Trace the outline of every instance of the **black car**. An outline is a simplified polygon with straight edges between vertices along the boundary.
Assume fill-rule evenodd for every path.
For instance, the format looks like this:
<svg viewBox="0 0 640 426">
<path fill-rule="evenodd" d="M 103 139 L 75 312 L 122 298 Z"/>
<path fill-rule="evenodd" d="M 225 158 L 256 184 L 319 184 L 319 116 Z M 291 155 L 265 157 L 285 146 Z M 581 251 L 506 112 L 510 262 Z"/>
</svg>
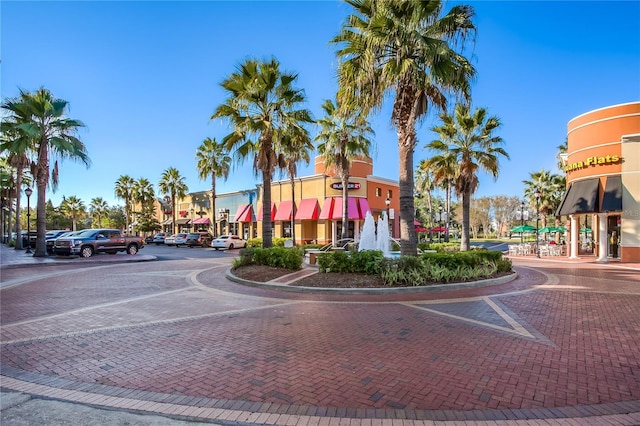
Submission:
<svg viewBox="0 0 640 426">
<path fill-rule="evenodd" d="M 196 232 L 192 233 L 188 233 L 186 241 L 186 245 L 190 247 L 196 246 L 207 247 L 210 245 L 213 238 L 208 232 Z"/>
</svg>

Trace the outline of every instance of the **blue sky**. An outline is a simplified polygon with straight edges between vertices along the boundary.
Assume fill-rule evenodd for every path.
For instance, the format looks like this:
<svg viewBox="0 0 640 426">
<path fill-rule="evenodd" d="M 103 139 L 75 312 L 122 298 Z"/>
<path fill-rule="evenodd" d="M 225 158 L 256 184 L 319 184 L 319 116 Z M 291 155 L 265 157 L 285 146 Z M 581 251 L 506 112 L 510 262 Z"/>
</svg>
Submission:
<svg viewBox="0 0 640 426">
<path fill-rule="evenodd" d="M 185 178 L 190 191 L 208 190 L 210 183 L 197 178 L 195 150 L 207 136 L 221 139 L 229 130 L 223 122 L 209 120 L 216 106 L 226 98 L 218 84 L 247 58 L 278 58 L 283 69 L 299 73 L 298 86 L 306 91 L 308 108 L 320 119 L 322 101 L 335 97 L 336 50 L 327 42 L 337 33 L 350 7 L 339 1 L 237 1 L 151 2 L 104 1 L 40 2 L 3 0 L 0 5 L 1 31 L 0 95 L 4 98 L 18 95 L 18 88 L 33 90 L 43 86 L 70 103 L 69 115 L 88 125 L 80 133 L 93 163 L 89 169 L 68 160 L 62 163 L 59 191 L 47 194 L 56 206 L 64 196 L 76 195 L 88 205 L 93 197 L 102 197 L 111 205 L 124 203 L 114 196 L 114 182 L 122 175 L 148 179 L 156 186 L 164 169 L 175 166 Z M 476 12 L 477 35 L 474 50 L 469 52 L 478 74 L 472 89 L 473 106 L 483 106 L 503 121 L 500 133 L 512 160 L 501 160 L 499 179 L 481 175 L 477 197 L 495 195 L 523 196 L 523 180 L 542 168 L 556 172 L 556 147 L 565 141 L 568 120 L 591 110 L 640 99 L 640 2 L 470 1 Z M 376 134 L 374 175 L 398 180 L 397 140 L 386 105 L 370 119 Z M 249 188 L 259 182 L 248 161 L 234 167 L 228 180 L 218 182 L 219 193 Z M 436 114 L 430 114 L 419 127 L 415 163 L 429 155 L 423 146 L 435 137 L 428 129 L 435 124 Z M 314 173 L 312 165 L 298 168 L 302 176 Z"/>
</svg>

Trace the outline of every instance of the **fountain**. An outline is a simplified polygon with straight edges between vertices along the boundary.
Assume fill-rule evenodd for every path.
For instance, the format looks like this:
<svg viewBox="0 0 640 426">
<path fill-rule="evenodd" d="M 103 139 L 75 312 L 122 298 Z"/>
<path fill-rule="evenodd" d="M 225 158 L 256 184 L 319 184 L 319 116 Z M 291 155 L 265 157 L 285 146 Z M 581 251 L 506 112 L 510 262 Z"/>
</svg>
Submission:
<svg viewBox="0 0 640 426">
<path fill-rule="evenodd" d="M 388 225 L 388 221 L 384 213 L 378 218 L 377 233 L 376 232 L 376 228 L 375 221 L 371 213 L 367 211 L 365 218 L 358 247 L 358 251 L 369 250 L 381 250 L 384 257 L 391 257 L 390 244 L 391 242 Z"/>
<path fill-rule="evenodd" d="M 367 211 L 365 217 L 363 227 L 360 236 L 360 240 L 358 246 L 358 251 L 371 250 L 376 250 L 376 237 L 375 222 L 373 217 L 370 211 Z"/>
</svg>

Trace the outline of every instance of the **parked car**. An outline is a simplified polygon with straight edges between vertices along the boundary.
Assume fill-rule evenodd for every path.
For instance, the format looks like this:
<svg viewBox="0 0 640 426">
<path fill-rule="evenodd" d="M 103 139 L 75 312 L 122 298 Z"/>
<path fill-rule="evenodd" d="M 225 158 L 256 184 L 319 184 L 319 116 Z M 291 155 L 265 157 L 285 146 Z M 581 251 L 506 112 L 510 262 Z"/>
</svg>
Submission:
<svg viewBox="0 0 640 426">
<path fill-rule="evenodd" d="M 48 254 L 54 254 L 54 244 L 57 239 L 63 237 L 77 235 L 85 230 L 74 231 L 64 230 L 52 230 L 47 232 L 45 236 L 46 246 L 46 250 Z"/>
<path fill-rule="evenodd" d="M 158 233 L 156 233 L 153 237 L 152 243 L 159 245 L 165 244 L 166 233 L 162 232 Z"/>
<path fill-rule="evenodd" d="M 245 248 L 248 242 L 235 235 L 223 235 L 218 237 L 212 241 L 211 246 L 212 247 L 217 250 L 221 248 L 228 249 L 241 248 Z"/>
<path fill-rule="evenodd" d="M 186 244 L 187 235 L 189 235 L 186 233 L 179 233 L 171 235 L 165 238 L 165 245 L 169 245 L 170 246 L 174 245 L 177 247 L 181 246 Z"/>
<path fill-rule="evenodd" d="M 149 236 L 145 237 L 145 244 L 151 244 L 153 241 L 153 236 Z"/>
<path fill-rule="evenodd" d="M 186 245 L 190 247 L 197 246 L 206 247 L 210 246 L 213 238 L 209 233 L 205 231 L 200 231 L 202 232 L 198 232 L 188 233 L 186 241 Z"/>
<path fill-rule="evenodd" d="M 60 237 L 55 240 L 54 247 L 55 254 L 60 255 L 78 255 L 85 258 L 90 257 L 95 253 L 102 253 L 115 254 L 122 251 L 134 256 L 138 251 L 144 247 L 144 238 L 135 236 L 124 236 L 120 230 L 112 229 L 87 229 L 77 235 L 69 237 Z"/>
</svg>

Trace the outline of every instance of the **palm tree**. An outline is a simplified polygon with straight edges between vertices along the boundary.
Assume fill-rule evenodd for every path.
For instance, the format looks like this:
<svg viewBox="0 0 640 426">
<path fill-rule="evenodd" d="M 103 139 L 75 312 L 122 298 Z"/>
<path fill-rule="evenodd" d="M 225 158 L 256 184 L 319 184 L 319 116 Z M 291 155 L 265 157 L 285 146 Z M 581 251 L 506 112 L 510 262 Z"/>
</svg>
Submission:
<svg viewBox="0 0 640 426">
<path fill-rule="evenodd" d="M 454 181 L 455 172 L 457 165 L 457 159 L 451 155 L 443 155 L 424 160 L 424 165 L 431 174 L 434 184 L 438 187 L 444 189 L 445 193 L 445 203 L 446 222 L 445 227 L 447 230 L 445 234 L 445 242 L 448 242 L 449 238 L 449 224 L 451 217 L 451 194 Z"/>
<path fill-rule="evenodd" d="M 139 204 L 141 208 L 141 212 L 134 212 L 140 215 L 144 215 L 148 216 L 150 212 L 152 212 L 154 207 L 155 193 L 153 184 L 147 178 L 141 178 L 133 183 L 132 199 L 136 205 Z"/>
<path fill-rule="evenodd" d="M 474 13 L 472 7 L 465 5 L 454 6 L 443 16 L 443 2 L 439 0 L 428 1 L 416 0 L 346 0 L 357 12 L 350 16 L 339 33 L 332 41 L 340 46 L 337 53 L 340 60 L 338 71 L 340 97 L 346 97 L 367 116 L 371 110 L 379 108 L 390 93 L 394 94 L 391 121 L 398 135 L 401 239 L 401 254 L 417 256 L 416 234 L 414 228 L 413 165 L 413 153 L 417 143 L 416 124 L 426 116 L 430 104 L 440 110 L 445 110 L 447 103 L 446 93 L 461 93 L 468 99 L 470 86 L 469 82 L 475 73 L 473 66 L 456 48 L 463 48 L 468 37 L 476 31 L 471 19 Z"/>
<path fill-rule="evenodd" d="M 77 230 L 77 220 L 83 217 L 86 211 L 85 207 L 83 202 L 75 196 L 71 196 L 67 198 L 63 196 L 62 201 L 60 205 L 60 210 L 64 215 L 72 220 L 72 230 L 75 231 Z"/>
<path fill-rule="evenodd" d="M 295 203 L 295 185 L 294 180 L 297 175 L 297 164 L 301 162 L 309 163 L 311 159 L 310 153 L 314 150 L 314 146 L 306 129 L 300 128 L 292 128 L 290 133 L 285 131 L 282 138 L 279 142 L 281 153 L 279 156 L 281 166 L 287 173 L 290 179 L 292 204 L 291 219 L 292 240 L 294 245 L 296 240 L 295 229 L 295 216 L 296 212 Z"/>
<path fill-rule="evenodd" d="M 557 165 L 559 170 L 564 170 L 564 165 L 563 156 L 567 155 L 568 149 L 568 138 L 566 138 L 563 144 L 557 146 L 558 151 L 556 155 L 556 158 L 558 161 Z"/>
<path fill-rule="evenodd" d="M 213 236 L 217 238 L 216 207 L 216 200 L 217 196 L 216 189 L 216 180 L 218 176 L 222 177 L 226 180 L 229 174 L 231 159 L 223 145 L 218 143 L 216 139 L 206 138 L 196 151 L 197 167 L 199 178 L 203 180 L 211 175 L 211 213 L 213 220 L 212 226 L 213 228 Z"/>
<path fill-rule="evenodd" d="M 115 183 L 115 196 L 125 201 L 125 228 L 128 233 L 129 227 L 131 214 L 135 180 L 127 175 L 121 175 Z"/>
<path fill-rule="evenodd" d="M 80 161 L 89 167 L 90 161 L 84 144 L 77 136 L 77 131 L 85 125 L 80 121 L 65 116 L 68 105 L 67 101 L 56 98 L 46 89 L 41 88 L 32 93 L 20 90 L 20 95 L 15 104 L 6 109 L 13 111 L 20 109 L 25 120 L 17 126 L 21 135 L 30 140 L 30 151 L 37 154 L 32 166 L 32 170 L 37 186 L 37 237 L 34 257 L 43 257 L 47 255 L 45 238 L 46 230 L 46 194 L 50 181 L 53 191 L 57 189 L 59 173 L 58 161 L 54 160 L 51 166 L 50 161 L 51 157 L 63 159 L 67 158 Z"/>
<path fill-rule="evenodd" d="M 240 161 L 253 154 L 253 168 L 256 173 L 261 172 L 263 184 L 263 206 L 262 231 L 263 247 L 268 248 L 272 246 L 271 195 L 271 184 L 274 172 L 278 164 L 278 151 L 275 145 L 285 129 L 296 128 L 313 121 L 310 112 L 305 109 L 297 109 L 306 99 L 303 91 L 293 87 L 298 74 L 281 72 L 279 62 L 275 59 L 262 62 L 251 59 L 242 64 L 220 85 L 229 93 L 226 101 L 217 107 L 211 119 L 222 118 L 228 120 L 233 130 L 221 141 L 227 150 L 235 149 L 236 159 Z"/>
<path fill-rule="evenodd" d="M 94 220 L 97 220 L 98 228 L 102 228 L 102 218 L 107 216 L 109 208 L 108 203 L 104 201 L 102 197 L 97 197 L 92 199 L 90 203 L 89 210 Z"/>
<path fill-rule="evenodd" d="M 478 171 L 484 171 L 492 174 L 496 179 L 499 171 L 499 155 L 509 158 L 507 152 L 500 146 L 504 140 L 500 137 L 493 134 L 502 124 L 497 116 L 488 116 L 485 108 L 477 108 L 472 115 L 469 106 L 465 104 L 458 104 L 455 109 L 455 115 L 439 114 L 443 124 L 431 129 L 441 137 L 429 143 L 428 147 L 441 153 L 431 160 L 435 163 L 439 163 L 455 157 L 456 163 L 454 178 L 454 189 L 456 193 L 462 200 L 462 226 L 460 251 L 467 251 L 470 246 L 469 223 L 469 215 L 471 196 L 476 191 L 478 184 Z"/>
<path fill-rule="evenodd" d="M 368 157 L 372 143 L 369 137 L 375 133 L 357 109 L 349 108 L 340 108 L 337 101 L 335 105 L 331 100 L 325 100 L 322 107 L 326 115 L 318 121 L 320 130 L 315 139 L 319 142 L 317 148 L 327 167 L 333 166 L 342 182 L 342 197 L 343 201 L 342 224 L 342 230 L 341 239 L 348 238 L 348 184 L 352 161 L 360 156 Z"/>
<path fill-rule="evenodd" d="M 171 200 L 172 214 L 172 234 L 177 232 L 175 223 L 176 219 L 175 215 L 176 209 L 176 201 L 185 197 L 188 190 L 185 179 L 176 168 L 170 167 L 164 171 L 158 185 L 160 192 L 169 196 Z"/>
<path fill-rule="evenodd" d="M 530 208 L 536 211 L 536 203 L 538 208 L 536 214 L 541 216 L 542 228 L 547 227 L 547 216 L 548 212 L 556 210 L 560 203 L 565 187 L 565 177 L 555 174 L 547 170 L 541 169 L 540 171 L 530 173 L 530 179 L 521 181 L 525 184 L 524 196 L 528 199 Z M 541 199 L 536 200 L 535 194 L 538 189 Z"/>
<path fill-rule="evenodd" d="M 26 133 L 22 129 L 22 125 L 29 122 L 29 111 L 26 104 L 20 102 L 20 98 L 14 98 L 5 102 L 2 106 L 9 114 L 0 124 L 0 152 L 8 153 L 7 164 L 15 169 L 15 188 L 20 189 L 15 197 L 16 201 L 16 211 L 19 212 L 21 208 L 21 195 L 23 183 L 24 170 L 30 168 L 31 162 L 29 155 L 32 155 L 33 139 Z M 15 224 L 16 236 L 21 235 L 21 217 L 17 213 Z M 16 238 L 15 250 L 23 250 L 22 238 Z"/>
</svg>

